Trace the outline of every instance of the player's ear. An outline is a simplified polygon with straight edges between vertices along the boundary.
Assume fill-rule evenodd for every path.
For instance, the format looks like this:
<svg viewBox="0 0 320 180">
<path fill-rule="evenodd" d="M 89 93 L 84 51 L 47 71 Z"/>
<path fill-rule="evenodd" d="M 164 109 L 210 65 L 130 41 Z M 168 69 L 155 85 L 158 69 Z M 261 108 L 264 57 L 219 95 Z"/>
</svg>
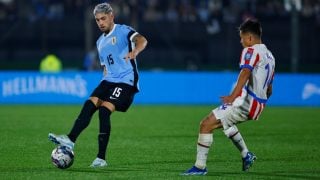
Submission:
<svg viewBox="0 0 320 180">
<path fill-rule="evenodd" d="M 112 13 L 110 13 L 110 16 L 113 20 L 114 18 L 114 14 Z"/>
</svg>

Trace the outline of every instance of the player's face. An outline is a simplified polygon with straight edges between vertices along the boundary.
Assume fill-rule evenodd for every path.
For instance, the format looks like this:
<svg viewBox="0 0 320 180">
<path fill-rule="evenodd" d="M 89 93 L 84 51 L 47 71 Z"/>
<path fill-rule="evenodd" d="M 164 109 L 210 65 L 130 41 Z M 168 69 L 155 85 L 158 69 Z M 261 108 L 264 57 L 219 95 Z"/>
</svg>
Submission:
<svg viewBox="0 0 320 180">
<path fill-rule="evenodd" d="M 109 32 L 113 27 L 114 21 L 114 17 L 113 13 L 98 13 L 96 14 L 95 15 L 95 19 L 97 24 L 99 28 L 102 32 Z"/>
<path fill-rule="evenodd" d="M 249 47 L 252 45 L 252 37 L 250 33 L 242 33 L 240 30 L 240 42 L 244 48 Z"/>
</svg>

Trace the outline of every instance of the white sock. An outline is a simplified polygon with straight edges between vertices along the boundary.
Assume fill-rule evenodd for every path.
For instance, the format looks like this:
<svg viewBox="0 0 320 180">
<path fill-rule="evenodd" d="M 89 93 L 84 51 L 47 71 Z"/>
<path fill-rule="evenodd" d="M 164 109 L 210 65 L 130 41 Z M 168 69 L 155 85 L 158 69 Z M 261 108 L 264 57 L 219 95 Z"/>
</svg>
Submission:
<svg viewBox="0 0 320 180">
<path fill-rule="evenodd" d="M 232 126 L 224 130 L 225 135 L 231 139 L 234 145 L 238 148 L 240 152 L 242 157 L 244 158 L 246 155 L 248 151 L 248 149 L 238 129 L 235 125 Z"/>
<path fill-rule="evenodd" d="M 198 168 L 203 169 L 206 167 L 206 163 L 209 150 L 210 147 L 213 141 L 213 137 L 212 134 L 199 134 L 197 148 L 197 153 L 195 166 Z"/>
<path fill-rule="evenodd" d="M 243 138 L 242 137 L 242 136 L 238 130 L 238 134 L 237 132 L 234 136 L 230 137 L 230 138 L 235 146 L 238 148 L 241 153 L 241 156 L 244 158 L 246 155 L 248 151 L 248 149 L 245 143 Z"/>
</svg>

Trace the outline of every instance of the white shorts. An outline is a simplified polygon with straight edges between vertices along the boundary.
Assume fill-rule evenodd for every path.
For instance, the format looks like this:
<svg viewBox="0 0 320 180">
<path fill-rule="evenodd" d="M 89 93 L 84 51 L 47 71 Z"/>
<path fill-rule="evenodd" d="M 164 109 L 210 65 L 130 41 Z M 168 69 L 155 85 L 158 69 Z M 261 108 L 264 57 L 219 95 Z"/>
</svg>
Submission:
<svg viewBox="0 0 320 180">
<path fill-rule="evenodd" d="M 213 113 L 218 120 L 220 120 L 223 126 L 223 129 L 227 129 L 232 126 L 234 125 L 248 120 L 247 116 L 248 114 L 246 110 L 241 106 L 237 106 L 224 104 L 212 110 Z"/>
</svg>

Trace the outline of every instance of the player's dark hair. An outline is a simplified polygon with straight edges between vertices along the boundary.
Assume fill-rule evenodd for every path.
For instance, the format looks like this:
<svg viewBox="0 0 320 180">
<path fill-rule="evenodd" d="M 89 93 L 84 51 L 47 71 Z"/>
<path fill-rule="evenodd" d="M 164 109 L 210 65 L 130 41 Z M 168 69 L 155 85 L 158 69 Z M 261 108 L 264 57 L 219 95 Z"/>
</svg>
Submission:
<svg viewBox="0 0 320 180">
<path fill-rule="evenodd" d="M 242 23 L 239 28 L 239 32 L 240 31 L 243 33 L 251 33 L 257 35 L 259 37 L 261 37 L 262 33 L 262 30 L 260 22 L 258 20 L 248 19 Z"/>
</svg>

